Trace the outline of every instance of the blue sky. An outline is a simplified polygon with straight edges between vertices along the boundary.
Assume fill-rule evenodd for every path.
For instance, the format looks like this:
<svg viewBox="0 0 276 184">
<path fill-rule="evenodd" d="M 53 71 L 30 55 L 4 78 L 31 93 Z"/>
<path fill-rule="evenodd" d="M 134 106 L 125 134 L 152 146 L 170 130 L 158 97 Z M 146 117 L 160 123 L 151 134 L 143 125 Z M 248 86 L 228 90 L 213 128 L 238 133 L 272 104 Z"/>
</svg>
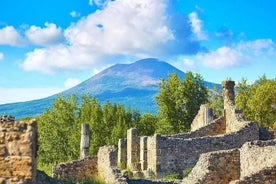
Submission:
<svg viewBox="0 0 276 184">
<path fill-rule="evenodd" d="M 201 74 L 205 80 L 219 83 L 227 77 L 239 82 L 243 77 L 253 82 L 264 74 L 269 78 L 276 78 L 276 24 L 274 20 L 276 1 L 272 0 L 230 0 L 140 0 L 24 0 L 20 1 L 11 0 L 0 2 L 0 92 L 0 104 L 42 98 L 63 91 L 89 78 L 107 67 L 117 63 L 130 63 L 142 58 L 153 57 L 166 61 L 184 71 L 192 71 Z"/>
</svg>

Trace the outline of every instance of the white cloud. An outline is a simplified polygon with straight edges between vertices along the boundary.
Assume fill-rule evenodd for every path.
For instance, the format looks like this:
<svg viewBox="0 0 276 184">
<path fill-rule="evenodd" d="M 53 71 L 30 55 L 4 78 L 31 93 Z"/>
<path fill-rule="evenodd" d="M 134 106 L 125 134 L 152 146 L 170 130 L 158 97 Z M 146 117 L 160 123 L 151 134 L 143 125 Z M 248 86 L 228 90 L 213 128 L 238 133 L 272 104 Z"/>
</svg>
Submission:
<svg viewBox="0 0 276 184">
<path fill-rule="evenodd" d="M 62 30 L 61 28 L 56 26 L 55 24 L 46 22 L 44 28 L 39 27 L 35 26 L 31 26 L 25 33 L 26 36 L 33 44 L 45 46 L 51 45 L 59 43 L 63 40 Z"/>
<path fill-rule="evenodd" d="M 211 68 L 220 69 L 229 68 L 238 66 L 242 66 L 256 60 L 256 58 L 259 58 L 264 57 L 268 55 L 276 55 L 275 45 L 271 39 L 260 39 L 258 40 L 251 41 L 245 42 L 241 42 L 237 44 L 233 44 L 232 46 L 226 47 L 226 46 L 218 48 L 217 50 L 209 52 L 210 53 L 201 53 L 197 54 L 197 58 L 202 62 L 204 66 Z"/>
<path fill-rule="evenodd" d="M 79 79 L 73 78 L 70 78 L 66 79 L 66 81 L 64 83 L 65 88 L 68 89 L 73 87 L 79 84 L 80 84 L 81 81 Z"/>
<path fill-rule="evenodd" d="M 80 17 L 82 15 L 80 13 L 75 11 L 71 11 L 70 14 L 71 16 L 75 18 L 76 17 Z"/>
<path fill-rule="evenodd" d="M 199 40 L 206 40 L 207 38 L 206 32 L 205 34 L 202 30 L 202 22 L 198 17 L 197 13 L 195 12 L 193 12 L 189 14 L 189 21 L 190 21 L 193 32 L 195 35 L 198 41 Z"/>
<path fill-rule="evenodd" d="M 170 60 L 170 63 L 173 65 L 177 68 L 185 72 L 186 71 L 195 71 L 197 70 L 195 61 L 194 61 L 192 57 L 183 56 L 179 56 L 176 58 L 174 58 Z"/>
<path fill-rule="evenodd" d="M 57 88 L 2 88 L 0 87 L 1 94 L 0 103 L 1 104 L 17 102 L 21 102 L 26 101 L 38 99 L 50 96 L 60 92 L 64 90 L 65 89 Z"/>
<path fill-rule="evenodd" d="M 199 54 L 198 56 L 199 60 L 202 60 L 203 64 L 208 67 L 219 69 L 237 66 L 242 64 L 241 63 L 246 60 L 245 59 L 245 58 L 242 54 L 242 53 L 237 50 L 233 49 L 235 48 L 225 47 L 221 47 L 214 51 L 208 52 L 210 53 Z"/>
<path fill-rule="evenodd" d="M 17 31 L 13 26 L 7 26 L 1 29 L 0 30 L 0 45 L 5 45 L 16 46 L 20 46 L 24 45 L 24 41 L 20 34 Z"/>
<path fill-rule="evenodd" d="M 275 46 L 274 42 L 270 39 L 259 39 L 257 40 L 245 42 L 241 42 L 238 46 L 238 49 L 243 50 L 249 50 L 253 52 L 256 55 L 262 54 L 264 52 L 268 53 L 266 54 L 271 54 L 275 53 Z"/>
<path fill-rule="evenodd" d="M 108 1 L 109 2 L 113 0 L 89 0 L 89 5 L 92 6 L 94 5 L 99 6 L 103 6 L 107 5 Z"/>
<path fill-rule="evenodd" d="M 91 47 L 92 51 L 103 52 L 105 54 L 128 54 L 132 55 L 147 54 L 156 48 L 160 44 L 164 44 L 169 40 L 173 39 L 173 35 L 167 26 L 165 10 L 166 9 L 166 5 L 158 0 L 142 0 L 138 1 L 132 0 L 120 0 L 109 2 L 105 9 L 89 15 L 87 18 L 80 20 L 77 24 L 73 25 L 66 30 L 65 31 L 65 35 L 71 45 Z"/>
<path fill-rule="evenodd" d="M 0 61 L 4 59 L 4 54 L 0 52 Z"/>
<path fill-rule="evenodd" d="M 108 56 L 125 55 L 129 55 L 136 57 L 159 56 L 166 45 L 167 42 L 174 40 L 174 36 L 168 25 L 165 0 L 142 0 L 138 1 L 134 0 L 119 0 L 115 1 L 111 1 L 101 10 L 97 10 L 95 13 L 91 14 L 72 25 L 64 31 L 64 35 L 69 45 L 64 45 L 52 46 L 45 48 L 35 50 L 26 54 L 26 58 L 22 65 L 25 70 L 34 70 L 46 72 L 51 72 L 60 69 L 82 69 L 90 67 L 96 68 L 108 61 Z"/>
<path fill-rule="evenodd" d="M 31 71 L 40 71 L 44 73 L 52 73 L 53 71 L 67 69 L 65 70 L 69 70 L 84 69 L 94 64 L 93 61 L 96 62 L 97 60 L 96 54 L 92 55 L 89 52 L 89 50 L 85 50 L 85 48 L 79 48 L 81 47 L 75 48 L 74 46 L 68 47 L 62 44 L 58 45 L 52 46 L 48 48 L 36 49 L 33 51 L 26 54 L 26 57 L 24 61 L 21 66 L 24 70 Z M 90 60 L 93 58 L 94 56 L 94 60 Z"/>
</svg>

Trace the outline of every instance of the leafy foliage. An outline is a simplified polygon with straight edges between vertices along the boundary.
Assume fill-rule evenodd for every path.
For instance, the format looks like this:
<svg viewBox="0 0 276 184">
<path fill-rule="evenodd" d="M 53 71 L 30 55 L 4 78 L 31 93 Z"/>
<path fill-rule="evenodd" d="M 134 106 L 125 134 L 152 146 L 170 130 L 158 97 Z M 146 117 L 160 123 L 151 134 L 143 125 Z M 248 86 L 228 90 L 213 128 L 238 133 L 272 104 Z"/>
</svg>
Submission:
<svg viewBox="0 0 276 184">
<path fill-rule="evenodd" d="M 77 112 L 77 101 L 74 95 L 66 99 L 62 97 L 56 99 L 53 104 L 52 109 L 46 109 L 42 115 L 38 117 L 38 124 L 39 140 L 38 138 L 39 151 L 38 149 L 39 161 L 40 161 L 46 164 L 53 163 L 55 164 L 59 162 L 63 162 L 67 160 L 70 160 L 77 157 L 78 153 L 74 152 L 74 147 L 75 145 L 71 143 L 74 142 L 75 136 L 74 128 L 75 124 L 75 116 Z"/>
<path fill-rule="evenodd" d="M 39 135 L 38 142 L 39 146 L 38 155 L 38 164 L 40 168 L 48 168 L 49 165 L 72 160 L 78 159 L 80 151 L 80 134 L 81 124 L 85 123 L 89 124 L 90 132 L 90 142 L 89 155 L 95 155 L 100 147 L 104 145 L 117 145 L 118 139 L 126 137 L 127 128 L 128 129 L 132 127 L 137 127 L 140 133 L 146 135 L 152 135 L 155 131 L 156 117 L 152 114 L 141 115 L 137 110 L 125 109 L 123 105 L 111 104 L 108 100 L 102 107 L 96 98 L 92 98 L 87 95 L 81 97 L 78 105 L 78 100 L 75 95 L 67 98 L 63 97 L 57 98 L 53 103 L 51 108 L 45 110 L 38 118 L 38 127 Z"/>
<path fill-rule="evenodd" d="M 188 131 L 192 122 L 198 111 L 200 107 L 200 105 L 206 103 L 208 99 L 208 91 L 206 86 L 202 82 L 202 77 L 198 74 L 195 75 L 191 72 L 187 72 L 185 77 L 183 81 L 180 80 L 176 73 L 172 73 L 168 75 L 168 80 L 162 79 L 159 88 L 159 92 L 156 97 L 157 102 L 158 106 L 158 115 L 157 132 L 164 134 L 170 134 Z"/>
<path fill-rule="evenodd" d="M 250 86 L 245 78 L 238 84 L 236 88 L 237 92 L 236 99 L 236 104 L 237 108 L 241 109 L 248 120 L 254 120 L 258 122 L 259 126 L 263 126 L 269 128 L 273 128 L 276 124 L 276 106 L 275 108 L 276 100 L 276 79 L 269 80 L 264 76 L 252 84 Z"/>
<path fill-rule="evenodd" d="M 217 117 L 221 116 L 223 111 L 223 102 L 222 89 L 221 91 L 218 87 L 214 86 L 214 90 L 213 91 L 209 90 L 209 104 L 210 106 L 213 110 L 214 115 Z"/>
</svg>

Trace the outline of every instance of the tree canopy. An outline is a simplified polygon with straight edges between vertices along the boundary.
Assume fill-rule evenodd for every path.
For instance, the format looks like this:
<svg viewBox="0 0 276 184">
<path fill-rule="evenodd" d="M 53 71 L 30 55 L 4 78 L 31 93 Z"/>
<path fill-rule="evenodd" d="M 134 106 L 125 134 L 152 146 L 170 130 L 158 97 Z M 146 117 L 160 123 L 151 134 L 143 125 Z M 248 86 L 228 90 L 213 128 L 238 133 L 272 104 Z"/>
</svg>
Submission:
<svg viewBox="0 0 276 184">
<path fill-rule="evenodd" d="M 276 79 L 272 79 L 270 80 L 265 77 L 267 76 L 263 76 L 258 80 L 253 83 L 254 84 L 249 84 L 246 79 L 241 79 L 243 80 L 237 84 L 236 91 L 237 95 L 235 101 L 236 107 L 242 110 L 245 116 L 248 120 L 253 120 L 258 122 L 259 126 L 263 126 L 269 128 L 276 128 Z"/>
<path fill-rule="evenodd" d="M 39 146 L 38 153 L 38 163 L 41 168 L 44 165 L 50 165 L 72 160 L 78 159 L 80 155 L 80 142 L 81 124 L 85 123 L 89 124 L 90 134 L 90 140 L 89 155 L 95 155 L 100 147 L 104 145 L 117 145 L 119 138 L 125 138 L 127 130 L 132 127 L 137 127 L 141 135 L 153 135 L 155 131 L 156 117 L 152 114 L 146 114 L 142 115 L 136 110 L 127 109 L 122 105 L 116 103 L 112 104 L 108 101 L 101 105 L 97 99 L 87 95 L 83 96 L 79 99 L 74 95 L 66 98 L 62 96 L 55 99 L 51 107 L 45 110 L 38 118 L 38 130 L 39 134 L 38 141 Z"/>
<path fill-rule="evenodd" d="M 158 113 L 157 132 L 164 134 L 169 134 L 183 132 L 190 130 L 190 126 L 200 107 L 200 105 L 206 103 L 208 99 L 208 90 L 206 86 L 202 82 L 202 77 L 198 74 L 195 75 L 191 72 L 187 72 L 185 77 L 182 81 L 175 72 L 168 75 L 168 80 L 162 79 L 159 86 L 159 92 L 156 97 L 156 99 L 158 106 Z"/>
</svg>

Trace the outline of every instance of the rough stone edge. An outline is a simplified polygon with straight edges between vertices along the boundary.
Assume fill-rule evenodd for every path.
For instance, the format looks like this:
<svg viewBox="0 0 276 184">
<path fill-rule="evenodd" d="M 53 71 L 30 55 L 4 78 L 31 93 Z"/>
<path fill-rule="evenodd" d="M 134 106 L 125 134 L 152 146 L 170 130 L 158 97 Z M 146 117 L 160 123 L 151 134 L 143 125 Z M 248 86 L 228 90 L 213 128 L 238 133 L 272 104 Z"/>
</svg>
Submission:
<svg viewBox="0 0 276 184">
<path fill-rule="evenodd" d="M 213 178 L 212 175 L 216 175 L 216 171 L 212 169 L 214 168 L 212 167 L 217 167 L 211 160 L 215 155 L 219 155 L 223 156 L 226 154 L 230 154 L 228 155 L 235 154 L 239 154 L 239 150 L 237 149 L 232 149 L 230 150 L 223 150 L 205 153 L 200 155 L 200 157 L 194 168 L 193 168 L 191 172 L 187 177 L 182 180 L 182 184 L 193 183 L 211 183 L 216 183 Z M 233 179 L 237 179 L 239 178 L 235 178 Z"/>
<path fill-rule="evenodd" d="M 246 176 L 243 177 L 237 180 L 232 181 L 228 184 L 250 184 L 254 183 L 261 184 L 267 183 L 276 184 L 276 163 L 275 166 L 271 167 L 267 167 L 250 175 Z"/>
<path fill-rule="evenodd" d="M 98 153 L 98 174 L 103 180 L 104 178 L 105 183 L 112 184 L 127 184 L 127 178 L 123 176 L 121 172 L 117 166 L 117 151 L 115 147 L 116 146 L 102 146 L 104 147 L 100 147 Z M 105 159 L 109 161 L 108 162 L 103 164 L 101 159 Z M 104 167 L 101 166 L 104 165 Z"/>
</svg>

